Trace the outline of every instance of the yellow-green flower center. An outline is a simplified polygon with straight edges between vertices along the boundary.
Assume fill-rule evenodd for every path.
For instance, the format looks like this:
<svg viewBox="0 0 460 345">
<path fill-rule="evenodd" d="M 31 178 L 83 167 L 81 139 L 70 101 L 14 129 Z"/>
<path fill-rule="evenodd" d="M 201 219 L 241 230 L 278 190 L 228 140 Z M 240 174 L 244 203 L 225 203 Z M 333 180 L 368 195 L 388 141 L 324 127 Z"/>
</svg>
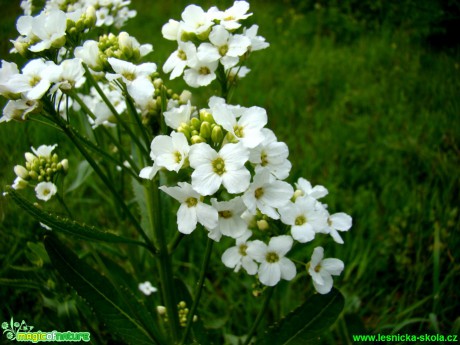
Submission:
<svg viewBox="0 0 460 345">
<path fill-rule="evenodd" d="M 224 46 L 220 46 L 218 50 L 220 55 L 223 56 L 225 56 L 227 54 L 228 50 L 229 50 L 228 45 L 222 45 Z"/>
<path fill-rule="evenodd" d="M 262 187 L 260 187 L 256 189 L 254 193 L 254 195 L 256 199 L 260 199 L 264 194 L 264 191 Z"/>
<path fill-rule="evenodd" d="M 191 207 L 195 207 L 197 205 L 198 201 L 197 199 L 193 197 L 190 197 L 186 199 L 185 202 L 189 208 Z"/>
<path fill-rule="evenodd" d="M 298 216 L 295 220 L 295 225 L 299 226 L 305 224 L 307 221 L 306 217 L 303 215 Z"/>
<path fill-rule="evenodd" d="M 314 269 L 315 272 L 319 273 L 321 269 L 321 265 L 319 263 Z"/>
<path fill-rule="evenodd" d="M 216 174 L 221 175 L 222 175 L 226 172 L 225 167 L 225 163 L 223 159 L 219 157 L 220 158 L 215 159 L 212 163 L 213 170 Z"/>
<path fill-rule="evenodd" d="M 185 52 L 183 50 L 179 49 L 177 55 L 180 59 L 184 61 L 187 60 L 187 56 Z"/>
<path fill-rule="evenodd" d="M 205 66 L 201 66 L 203 67 L 200 67 L 199 72 L 199 74 L 204 75 L 209 75 L 211 72 L 209 68 Z"/>
<path fill-rule="evenodd" d="M 266 261 L 269 263 L 275 263 L 279 261 L 279 255 L 277 253 L 273 252 L 268 252 L 266 255 Z"/>
<path fill-rule="evenodd" d="M 219 216 L 220 217 L 226 219 L 228 219 L 232 217 L 232 212 L 229 210 L 223 210 L 225 211 L 220 211 L 218 212 Z"/>
<path fill-rule="evenodd" d="M 268 163 L 267 155 L 263 150 L 261 153 L 261 166 L 266 166 Z"/>
<path fill-rule="evenodd" d="M 247 246 L 246 244 L 242 244 L 239 246 L 239 250 L 238 251 L 241 256 L 245 256 L 247 255 L 246 250 L 247 250 Z"/>
<path fill-rule="evenodd" d="M 240 138 L 244 137 L 244 127 L 237 125 L 235 126 L 234 127 L 234 132 L 236 137 Z"/>
<path fill-rule="evenodd" d="M 41 80 L 42 79 L 38 76 L 35 76 L 31 79 L 30 79 L 29 83 L 31 87 L 35 87 Z"/>
<path fill-rule="evenodd" d="M 182 159 L 182 155 L 179 151 L 175 151 L 174 154 L 176 162 L 176 163 L 180 163 Z"/>
</svg>

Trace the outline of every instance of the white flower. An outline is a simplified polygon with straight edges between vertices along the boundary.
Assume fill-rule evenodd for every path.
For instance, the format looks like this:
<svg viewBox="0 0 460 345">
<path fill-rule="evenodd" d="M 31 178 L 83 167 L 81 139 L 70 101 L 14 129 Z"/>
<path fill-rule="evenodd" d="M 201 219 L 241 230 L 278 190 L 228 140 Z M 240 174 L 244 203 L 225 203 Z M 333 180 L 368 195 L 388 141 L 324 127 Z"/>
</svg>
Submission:
<svg viewBox="0 0 460 345">
<path fill-rule="evenodd" d="M 316 233 L 323 229 L 327 224 L 327 219 L 328 213 L 321 204 L 312 198 L 297 198 L 295 203 L 290 203 L 279 210 L 282 222 L 291 226 L 291 234 L 294 239 L 302 243 L 308 242 L 313 240 Z"/>
<path fill-rule="evenodd" d="M 250 39 L 242 35 L 232 35 L 221 25 L 215 25 L 213 28 L 209 36 L 210 43 L 202 43 L 198 48 L 198 58 L 206 62 L 210 62 L 219 60 L 226 69 L 233 67 L 239 62 L 239 57 L 246 53 L 251 42 Z"/>
<path fill-rule="evenodd" d="M 336 243 L 343 244 L 344 242 L 340 235 L 337 231 L 347 231 L 351 228 L 352 224 L 352 218 L 345 213 L 341 212 L 329 216 L 327 219 L 327 227 L 322 231 L 329 234 L 330 234 Z"/>
<path fill-rule="evenodd" d="M 183 20 L 181 23 L 180 30 L 188 33 L 192 33 L 199 37 L 207 34 L 208 30 L 214 25 L 213 18 L 200 7 L 196 5 L 188 5 L 184 10 L 181 16 Z"/>
<path fill-rule="evenodd" d="M 63 46 L 65 42 L 65 35 L 67 18 L 65 12 L 58 10 L 53 10 L 48 12 L 43 11 L 38 16 L 33 18 L 32 26 L 33 34 L 38 37 L 40 41 L 28 48 L 33 52 L 40 52 L 48 49 L 52 47 L 55 48 L 59 48 Z"/>
<path fill-rule="evenodd" d="M 177 187 L 171 187 L 161 186 L 160 189 L 181 203 L 181 204 L 177 213 L 177 219 L 178 229 L 181 233 L 190 234 L 195 229 L 198 222 L 206 227 L 206 228 L 211 229 L 216 227 L 218 219 L 217 211 L 211 206 L 206 204 L 201 201 L 201 195 L 194 190 L 190 184 L 183 182 L 179 182 Z"/>
<path fill-rule="evenodd" d="M 267 169 L 263 169 L 255 174 L 253 181 L 243 196 L 243 200 L 248 209 L 251 213 L 255 214 L 257 209 L 271 218 L 276 219 L 280 218 L 276 210 L 276 209 L 284 206 L 288 203 L 294 192 L 292 186 L 286 182 L 277 180 L 270 173 Z"/>
<path fill-rule="evenodd" d="M 162 26 L 162 34 L 165 39 L 174 41 L 178 40 L 179 33 L 180 31 L 181 23 L 175 20 L 171 19 L 167 23 Z"/>
<path fill-rule="evenodd" d="M 226 130 L 230 133 L 247 148 L 253 148 L 260 144 L 265 139 L 262 129 L 267 123 L 267 115 L 265 109 L 256 106 L 249 108 L 240 108 L 238 114 L 241 117 L 237 120 L 236 115 L 232 110 L 232 109 L 211 99 L 210 101 L 210 105 L 214 120 Z"/>
<path fill-rule="evenodd" d="M 0 123 L 3 122 L 7 122 L 13 120 L 26 120 L 29 114 L 34 112 L 38 108 L 39 102 L 34 100 L 21 99 L 16 100 L 10 100 L 6 105 L 3 110 L 3 115 L 0 119 Z"/>
<path fill-rule="evenodd" d="M 320 185 L 313 187 L 309 181 L 303 178 L 299 178 L 297 183 L 296 184 L 297 189 L 301 191 L 301 196 L 309 196 L 315 199 L 319 199 L 327 195 L 328 191 L 325 187 Z"/>
<path fill-rule="evenodd" d="M 108 60 L 109 63 L 115 72 L 116 73 L 107 73 L 106 78 L 111 81 L 117 79 L 121 78 L 126 84 L 129 84 L 138 78 L 141 77 L 149 76 L 155 72 L 157 67 L 155 63 L 145 63 L 138 65 L 136 65 L 130 62 L 110 57 Z"/>
<path fill-rule="evenodd" d="M 244 166 L 249 156 L 249 152 L 245 147 L 240 144 L 225 144 L 218 153 L 206 143 L 201 143 L 192 145 L 189 156 L 190 166 L 196 170 L 192 174 L 192 184 L 194 189 L 202 195 L 213 195 L 219 188 L 223 184 L 229 193 L 233 194 L 245 192 L 250 182 L 250 173 Z"/>
<path fill-rule="evenodd" d="M 35 155 L 40 158 L 41 157 L 46 159 L 50 159 L 51 158 L 51 154 L 55 147 L 59 145 L 55 144 L 53 145 L 43 145 L 39 146 L 36 150 L 34 147 L 31 147 L 32 150 Z"/>
<path fill-rule="evenodd" d="M 241 217 L 246 208 L 240 196 L 235 198 L 228 201 L 218 202 L 216 198 L 211 199 L 211 203 L 213 207 L 217 210 L 218 214 L 218 223 L 216 229 L 212 229 L 222 234 L 233 238 L 237 238 L 243 235 L 247 229 L 247 224 L 243 218 Z"/>
<path fill-rule="evenodd" d="M 189 86 L 197 88 L 197 87 L 209 85 L 212 81 L 216 79 L 216 74 L 215 72 L 218 66 L 218 61 L 207 62 L 200 60 L 196 55 L 189 60 L 188 65 L 190 68 L 184 71 L 184 79 Z"/>
<path fill-rule="evenodd" d="M 263 128 L 261 131 L 264 136 L 263 141 L 258 146 L 251 150 L 249 160 L 252 163 L 256 164 L 256 172 L 264 168 L 268 169 L 277 179 L 284 179 L 289 176 L 289 172 L 292 166 L 291 162 L 288 159 L 289 151 L 287 145 L 283 142 L 278 142 L 274 132 L 267 128 Z"/>
<path fill-rule="evenodd" d="M 55 184 L 51 182 L 40 182 L 35 188 L 36 196 L 37 198 L 46 202 L 47 201 L 54 195 L 56 194 L 57 190 L 57 188 Z"/>
<path fill-rule="evenodd" d="M 257 36 L 258 26 L 256 25 L 252 25 L 249 29 L 245 28 L 243 30 L 243 34 L 251 41 L 249 49 L 251 52 L 264 49 L 268 47 L 269 43 L 264 41 L 266 39 L 261 36 Z"/>
<path fill-rule="evenodd" d="M 161 135 L 155 137 L 151 144 L 151 151 L 150 155 L 152 159 L 158 167 L 163 167 L 170 171 L 178 172 L 180 170 L 188 156 L 190 148 L 188 144 L 187 139 L 183 133 L 172 132 L 171 136 Z"/>
<path fill-rule="evenodd" d="M 258 272 L 259 279 L 262 284 L 269 286 L 275 286 L 281 279 L 290 280 L 294 278 L 296 274 L 296 268 L 293 262 L 287 258 L 285 256 L 292 246 L 293 240 L 290 236 L 285 235 L 270 238 L 268 246 L 260 240 L 253 241 L 248 246 L 246 252 L 248 255 L 261 264 L 259 267 Z"/>
<path fill-rule="evenodd" d="M 18 74 L 11 77 L 10 88 L 13 93 L 23 93 L 24 97 L 31 100 L 38 100 L 47 92 L 51 84 L 49 78 L 50 66 L 55 66 L 51 61 L 46 62 L 41 59 L 34 59 L 27 63 L 22 70 L 22 74 Z"/>
<path fill-rule="evenodd" d="M 251 231 L 247 230 L 244 234 L 236 239 L 236 246 L 228 248 L 223 254 L 221 259 L 226 267 L 233 268 L 235 272 L 239 271 L 242 266 L 248 274 L 253 275 L 257 273 L 258 267 L 252 258 L 248 256 L 246 251 L 250 242 L 246 241 L 251 237 L 252 233 Z"/>
<path fill-rule="evenodd" d="M 156 106 L 156 99 L 154 98 L 155 88 L 150 77 L 146 76 L 139 76 L 133 81 L 127 84 L 127 90 L 129 94 L 133 99 L 141 111 L 146 111 L 148 112 L 150 108 Z"/>
<path fill-rule="evenodd" d="M 74 55 L 81 60 L 92 69 L 96 71 L 100 71 L 103 67 L 103 63 L 97 41 L 92 40 L 88 40 L 84 42 L 83 46 L 77 47 L 75 50 Z"/>
<path fill-rule="evenodd" d="M 62 61 L 60 65 L 56 65 L 50 66 L 49 73 L 49 79 L 51 82 L 56 84 L 51 88 L 51 92 L 55 92 L 59 88 L 63 90 L 69 90 L 73 88 L 79 88 L 85 82 L 84 71 L 80 59 L 70 59 Z"/>
<path fill-rule="evenodd" d="M 331 258 L 323 259 L 324 255 L 324 249 L 321 247 L 316 247 L 313 252 L 311 259 L 310 266 L 308 270 L 313 279 L 313 284 L 317 292 L 321 294 L 326 294 L 330 292 L 333 286 L 333 282 L 332 275 L 340 275 L 344 268 L 344 264 L 340 259 Z"/>
<path fill-rule="evenodd" d="M 190 58 L 196 56 L 196 49 L 195 45 L 191 42 L 179 42 L 179 46 L 177 50 L 172 53 L 168 58 L 163 66 L 163 72 L 168 73 L 172 72 L 169 79 L 174 79 L 182 74 L 185 68 L 188 64 Z"/>
<path fill-rule="evenodd" d="M 235 1 L 233 6 L 224 11 L 215 12 L 214 15 L 216 19 L 220 20 L 220 24 L 228 30 L 232 31 L 239 28 L 242 25 L 238 22 L 247 18 L 253 14 L 248 12 L 250 6 L 248 2 L 244 1 Z"/>
<path fill-rule="evenodd" d="M 26 188 L 28 186 L 28 182 L 27 181 L 22 179 L 22 178 L 18 176 L 14 181 L 12 187 L 13 189 L 18 190 Z"/>
<path fill-rule="evenodd" d="M 152 293 L 154 293 L 158 291 L 158 289 L 152 285 L 150 281 L 146 281 L 142 283 L 139 283 L 138 287 L 141 292 L 145 295 L 148 296 Z"/>
<path fill-rule="evenodd" d="M 109 26 L 113 24 L 114 22 L 114 18 L 113 16 L 109 14 L 109 9 L 106 7 L 102 7 L 96 11 L 96 14 L 97 20 L 95 25 L 99 27 L 103 26 L 104 25 Z"/>
<path fill-rule="evenodd" d="M 178 107 L 175 107 L 169 110 L 164 112 L 164 117 L 166 125 L 175 130 L 176 130 L 180 127 L 182 123 L 187 123 L 190 121 L 193 108 L 192 107 L 190 101 L 187 101 L 187 104 L 182 105 Z"/>
<path fill-rule="evenodd" d="M 12 62 L 8 62 L 4 60 L 1 61 L 0 76 L 0 95 L 1 95 L 8 98 L 12 92 L 9 84 L 12 77 L 19 74 L 19 72 L 18 68 L 16 64 Z"/>
</svg>

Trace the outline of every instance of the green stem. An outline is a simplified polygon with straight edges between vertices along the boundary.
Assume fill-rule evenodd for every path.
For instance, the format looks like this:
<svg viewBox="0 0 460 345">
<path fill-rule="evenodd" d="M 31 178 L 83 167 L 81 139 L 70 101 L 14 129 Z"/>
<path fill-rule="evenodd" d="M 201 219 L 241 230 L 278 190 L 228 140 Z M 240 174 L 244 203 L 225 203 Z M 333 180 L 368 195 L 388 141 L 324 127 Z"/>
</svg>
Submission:
<svg viewBox="0 0 460 345">
<path fill-rule="evenodd" d="M 64 200 L 59 193 L 56 193 L 56 195 L 57 199 L 64 209 L 69 217 L 72 218 L 73 218 L 70 210 L 66 204 Z"/>
<path fill-rule="evenodd" d="M 185 235 L 179 232 L 177 232 L 175 236 L 168 246 L 168 252 L 171 256 L 177 247 L 181 241 L 185 236 Z"/>
<path fill-rule="evenodd" d="M 102 90 L 97 82 L 94 78 L 86 65 L 87 64 L 82 63 L 83 66 L 86 72 L 86 75 L 91 84 L 93 85 L 100 96 L 106 105 L 108 106 L 112 113 L 116 118 L 118 122 L 128 134 L 136 145 L 141 149 L 143 154 L 148 158 L 149 157 L 149 153 L 145 146 L 141 143 L 136 135 L 132 131 L 128 125 L 122 120 L 120 115 Z"/>
<path fill-rule="evenodd" d="M 150 141 L 144 125 L 142 124 L 141 117 L 138 113 L 136 109 L 133 101 L 127 90 L 126 85 L 123 85 L 123 89 L 126 102 L 128 111 L 134 119 L 140 131 L 144 141 L 145 141 L 147 147 L 150 147 Z"/>
<path fill-rule="evenodd" d="M 70 128 L 58 114 L 55 114 L 54 118 L 56 122 L 62 129 L 72 142 L 85 158 L 103 182 L 108 189 L 113 195 L 115 199 L 136 229 L 141 236 L 149 247 L 150 251 L 155 255 L 155 248 L 150 240 L 140 225 L 116 190 L 112 183 L 108 179 L 99 166 L 93 159 L 91 156 L 81 144 L 76 136 Z"/>
<path fill-rule="evenodd" d="M 255 320 L 243 345 L 248 345 L 255 334 L 260 323 L 262 319 L 265 315 L 267 310 L 272 296 L 275 289 L 274 287 L 272 288 L 267 288 L 267 294 L 263 303 L 263 305 L 258 314 Z"/>
<path fill-rule="evenodd" d="M 151 224 L 155 237 L 158 248 L 159 271 L 162 293 L 165 305 L 173 343 L 177 344 L 181 332 L 178 314 L 177 305 L 173 277 L 173 273 L 171 257 L 169 254 L 165 234 L 165 230 L 162 217 L 165 210 L 164 209 L 160 193 L 158 179 L 157 179 L 149 183 L 150 190 L 146 190 L 151 199 L 148 203 Z"/>
<path fill-rule="evenodd" d="M 120 153 L 124 158 L 136 172 L 140 171 L 137 165 L 130 156 L 130 155 L 125 152 L 123 148 L 118 141 L 106 128 L 102 126 L 102 129 L 104 133 L 109 139 L 117 148 Z M 72 98 L 76 100 L 84 111 L 93 119 L 97 118 L 94 114 L 87 106 L 83 101 L 76 93 L 72 93 Z M 96 150 L 96 151 L 100 152 L 97 146 L 91 145 L 91 148 Z M 85 144 L 89 144 L 87 140 L 85 140 Z M 123 164 L 120 165 L 124 166 Z"/>
<path fill-rule="evenodd" d="M 180 344 L 184 344 L 186 341 L 192 325 L 194 316 L 198 307 L 204 285 L 204 282 L 207 270 L 210 260 L 213 246 L 214 242 L 211 238 L 208 238 L 206 248 L 205 257 L 201 269 L 200 275 L 196 292 L 194 297 L 192 306 L 188 315 L 186 327 Z"/>
</svg>

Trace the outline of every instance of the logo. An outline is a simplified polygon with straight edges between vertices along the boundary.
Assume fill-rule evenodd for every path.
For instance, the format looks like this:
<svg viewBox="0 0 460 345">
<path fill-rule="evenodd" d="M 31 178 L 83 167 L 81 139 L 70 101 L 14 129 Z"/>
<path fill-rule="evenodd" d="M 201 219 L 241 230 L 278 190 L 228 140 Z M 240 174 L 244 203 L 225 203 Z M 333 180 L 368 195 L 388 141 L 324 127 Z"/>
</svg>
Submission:
<svg viewBox="0 0 460 345">
<path fill-rule="evenodd" d="M 33 332 L 34 327 L 28 325 L 23 319 L 21 323 L 15 322 L 12 317 L 9 324 L 8 322 L 2 322 L 3 335 L 12 341 L 37 343 L 38 342 L 86 342 L 90 341 L 90 332 L 70 332 L 72 331 L 61 332 L 54 330 L 50 332 L 37 331 Z"/>
</svg>

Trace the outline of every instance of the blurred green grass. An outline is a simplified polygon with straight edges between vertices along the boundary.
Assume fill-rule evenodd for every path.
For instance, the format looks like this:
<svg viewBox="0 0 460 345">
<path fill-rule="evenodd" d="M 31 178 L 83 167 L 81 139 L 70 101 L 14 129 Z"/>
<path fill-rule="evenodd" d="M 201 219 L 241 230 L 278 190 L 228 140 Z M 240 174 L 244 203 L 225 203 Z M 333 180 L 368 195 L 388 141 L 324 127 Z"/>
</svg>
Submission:
<svg viewBox="0 0 460 345">
<path fill-rule="evenodd" d="M 233 103 L 248 106 L 256 105 L 266 108 L 269 115 L 269 126 L 289 147 L 293 165 L 291 182 L 302 176 L 317 184 L 325 185 L 330 192 L 325 201 L 333 212 L 343 211 L 352 215 L 355 225 L 344 237 L 344 246 L 325 243 L 327 256 L 340 257 L 347 267 L 337 285 L 347 298 L 347 308 L 328 339 L 330 343 L 352 343 L 350 334 L 368 332 L 423 333 L 428 332 L 457 333 L 460 323 L 458 282 L 460 270 L 459 236 L 460 144 L 460 56 L 457 50 L 431 49 L 424 39 L 427 35 L 423 11 L 412 13 L 413 23 L 408 20 L 390 24 L 373 13 L 363 20 L 334 2 L 330 6 L 305 2 L 273 2 L 251 1 L 251 9 L 254 14 L 250 21 L 259 25 L 259 32 L 271 45 L 267 50 L 254 53 L 249 62 L 252 72 L 241 82 L 232 99 Z M 152 58 L 160 67 L 174 48 L 174 44 L 160 37 L 161 26 L 170 18 L 178 19 L 187 1 L 159 2 L 139 0 L 132 3 L 139 15 L 124 28 L 142 43 L 152 43 L 154 47 Z M 234 330 L 242 319 L 249 325 L 258 301 L 249 306 L 249 312 L 243 312 L 240 295 L 244 293 L 244 283 L 227 279 L 217 259 L 206 287 L 213 291 L 213 297 L 205 300 L 205 311 L 228 310 L 221 317 L 212 320 L 212 327 Z M 3 185 L 13 181 L 12 167 L 22 160 L 23 153 L 31 146 L 63 140 L 60 136 L 29 124 L 8 123 L 0 126 L 1 158 L 0 179 Z M 10 240 L 25 239 L 33 233 L 14 206 L 3 204 L 2 230 Z M 284 314 L 302 299 L 300 295 L 311 288 L 295 282 L 295 292 L 288 292 L 283 285 L 277 292 L 280 302 L 276 313 Z M 11 37 L 17 5 L 5 5 L 7 15 L 1 23 L 2 38 Z M 182 265 L 193 275 L 193 263 L 200 262 L 200 243 L 196 253 L 181 253 Z M 219 91 L 197 90 L 195 100 L 202 107 L 210 95 Z M 223 8 L 230 6 L 230 1 L 196 1 L 205 8 L 214 5 Z M 178 90 L 186 86 L 180 80 L 168 83 Z M 2 256 L 11 255 L 6 245 L 2 245 Z M 5 55 L 5 45 L 2 39 L 2 58 L 9 60 Z M 429 5 L 436 9 L 436 1 L 423 1 Z M 81 214 L 91 220 L 95 215 Z M 22 234 L 12 235 L 12 229 Z M 96 214 L 103 217 L 103 209 Z"/>
</svg>

